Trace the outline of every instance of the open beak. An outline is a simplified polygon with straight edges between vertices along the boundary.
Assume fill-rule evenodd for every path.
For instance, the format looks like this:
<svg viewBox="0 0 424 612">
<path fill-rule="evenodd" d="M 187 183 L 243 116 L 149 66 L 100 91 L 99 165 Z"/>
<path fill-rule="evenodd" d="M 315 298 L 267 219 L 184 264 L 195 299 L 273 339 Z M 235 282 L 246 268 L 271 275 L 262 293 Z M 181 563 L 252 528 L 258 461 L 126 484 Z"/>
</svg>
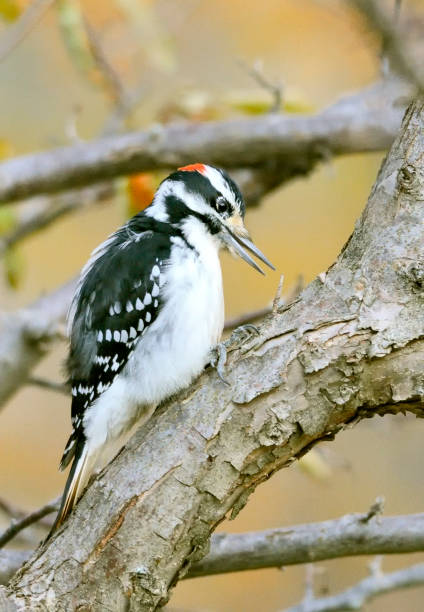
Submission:
<svg viewBox="0 0 424 612">
<path fill-rule="evenodd" d="M 228 225 L 224 225 L 223 239 L 231 251 L 235 251 L 241 258 L 262 274 L 265 274 L 263 270 L 257 265 L 255 261 L 246 250 L 246 249 L 255 255 L 260 260 L 263 262 L 273 270 L 276 269 L 260 250 L 252 243 L 250 239 L 245 236 L 243 236 L 228 228 Z M 245 231 L 243 227 L 244 233 Z"/>
</svg>

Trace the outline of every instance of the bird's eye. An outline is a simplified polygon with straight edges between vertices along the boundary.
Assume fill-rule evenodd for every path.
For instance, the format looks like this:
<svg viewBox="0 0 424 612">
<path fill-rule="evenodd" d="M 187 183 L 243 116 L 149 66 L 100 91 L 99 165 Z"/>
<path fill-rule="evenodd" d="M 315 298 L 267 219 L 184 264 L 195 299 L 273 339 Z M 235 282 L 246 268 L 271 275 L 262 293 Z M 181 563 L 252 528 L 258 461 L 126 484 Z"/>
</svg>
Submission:
<svg viewBox="0 0 424 612">
<path fill-rule="evenodd" d="M 215 205 L 215 207 L 218 213 L 222 213 L 230 211 L 229 210 L 229 205 L 227 201 L 223 196 L 219 196 L 216 200 Z"/>
</svg>

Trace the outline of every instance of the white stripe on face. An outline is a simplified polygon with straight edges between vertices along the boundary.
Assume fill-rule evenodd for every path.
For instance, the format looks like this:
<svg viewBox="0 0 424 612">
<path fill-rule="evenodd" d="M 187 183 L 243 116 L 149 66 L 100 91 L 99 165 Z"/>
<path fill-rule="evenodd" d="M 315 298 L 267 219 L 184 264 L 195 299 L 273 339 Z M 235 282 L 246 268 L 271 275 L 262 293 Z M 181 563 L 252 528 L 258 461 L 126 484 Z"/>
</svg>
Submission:
<svg viewBox="0 0 424 612">
<path fill-rule="evenodd" d="M 239 211 L 239 206 L 232 191 L 229 187 L 228 184 L 222 174 L 216 169 L 210 166 L 205 165 L 205 170 L 202 174 L 206 177 L 217 191 L 221 193 L 224 197 L 235 209 L 235 210 Z"/>
</svg>

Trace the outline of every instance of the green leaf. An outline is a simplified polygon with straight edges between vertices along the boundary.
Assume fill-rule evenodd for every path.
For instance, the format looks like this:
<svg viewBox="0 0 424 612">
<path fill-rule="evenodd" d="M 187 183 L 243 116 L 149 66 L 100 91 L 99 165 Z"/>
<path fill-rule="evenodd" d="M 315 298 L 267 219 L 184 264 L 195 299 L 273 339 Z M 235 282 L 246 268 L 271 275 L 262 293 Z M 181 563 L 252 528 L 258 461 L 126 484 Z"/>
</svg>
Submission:
<svg viewBox="0 0 424 612">
<path fill-rule="evenodd" d="M 11 22 L 15 21 L 19 16 L 21 14 L 21 10 L 18 4 L 13 0 L 0 0 L 0 16 L 4 21 Z"/>
<path fill-rule="evenodd" d="M 5 252 L 4 259 L 4 267 L 6 280 L 9 286 L 13 289 L 17 289 L 21 283 L 23 277 L 25 266 L 24 258 L 21 251 L 16 247 L 12 247 Z"/>
<path fill-rule="evenodd" d="M 80 5 L 78 0 L 60 0 L 58 7 L 59 22 L 65 44 L 69 54 L 77 69 L 84 73 L 87 73 L 95 68 L 95 63 L 91 54 L 84 24 L 84 20 Z"/>
<path fill-rule="evenodd" d="M 12 230 L 16 225 L 16 216 L 13 207 L 11 206 L 2 205 L 0 208 L 0 236 L 5 234 Z"/>
<path fill-rule="evenodd" d="M 0 160 L 4 159 L 13 155 L 13 148 L 10 143 L 6 140 L 4 140 L 0 139 Z"/>
</svg>

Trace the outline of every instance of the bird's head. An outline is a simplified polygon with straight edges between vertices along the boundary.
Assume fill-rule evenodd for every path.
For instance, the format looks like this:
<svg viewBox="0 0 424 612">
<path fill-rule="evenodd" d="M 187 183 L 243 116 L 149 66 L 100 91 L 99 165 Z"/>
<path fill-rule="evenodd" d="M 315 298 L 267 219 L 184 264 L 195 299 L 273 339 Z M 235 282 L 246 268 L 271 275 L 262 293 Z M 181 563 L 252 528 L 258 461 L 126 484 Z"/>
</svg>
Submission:
<svg viewBox="0 0 424 612">
<path fill-rule="evenodd" d="M 238 255 L 258 271 L 264 273 L 248 252 L 249 251 L 271 268 L 276 269 L 251 241 L 244 223 L 245 205 L 239 189 L 236 184 L 224 170 L 207 165 L 198 163 L 179 168 L 162 182 L 156 194 L 150 210 L 145 211 L 160 220 L 178 225 L 187 234 L 193 235 L 199 232 L 204 232 L 213 238 L 218 247 L 226 248 L 235 255 Z"/>
</svg>

